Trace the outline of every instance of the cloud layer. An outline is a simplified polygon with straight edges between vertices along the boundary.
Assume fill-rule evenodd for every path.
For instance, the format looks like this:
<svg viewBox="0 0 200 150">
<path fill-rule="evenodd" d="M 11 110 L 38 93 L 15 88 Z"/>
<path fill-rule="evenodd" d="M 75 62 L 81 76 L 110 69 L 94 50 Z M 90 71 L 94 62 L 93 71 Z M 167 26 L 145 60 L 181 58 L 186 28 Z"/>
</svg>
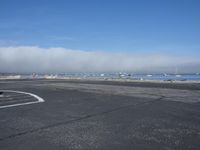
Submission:
<svg viewBox="0 0 200 150">
<path fill-rule="evenodd" d="M 164 54 L 152 54 L 116 53 L 112 53 L 96 51 L 90 51 L 74 50 L 62 48 L 44 48 L 36 47 L 20 46 L 18 47 L 0 47 L 0 72 L 7 72 L 30 73 L 34 72 L 41 73 L 54 73 L 77 72 L 93 72 L 100 71 L 98 72 L 115 71 L 129 71 L 137 73 L 165 73 L 174 73 L 177 67 L 180 73 L 200 72 L 200 61 L 198 57 L 176 56 L 172 56 Z"/>
</svg>

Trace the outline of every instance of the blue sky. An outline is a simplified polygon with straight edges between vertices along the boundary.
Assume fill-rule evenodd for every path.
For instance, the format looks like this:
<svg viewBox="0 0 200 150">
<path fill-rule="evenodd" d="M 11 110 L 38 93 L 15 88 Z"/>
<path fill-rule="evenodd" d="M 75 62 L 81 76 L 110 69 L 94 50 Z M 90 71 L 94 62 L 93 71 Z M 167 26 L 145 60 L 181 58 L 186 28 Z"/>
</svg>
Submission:
<svg viewBox="0 0 200 150">
<path fill-rule="evenodd" d="M 0 72 L 56 72 L 79 71 L 121 71 L 144 72 L 169 72 L 173 73 L 176 68 L 183 73 L 200 72 L 200 8 L 200 0 L 101 0 L 0 0 Z"/>
<path fill-rule="evenodd" d="M 147 52 L 151 53 L 158 52 L 166 52 L 194 54 L 199 53 L 200 47 L 200 18 L 200 0 L 134 0 L 130 1 L 122 0 L 121 1 L 117 0 L 0 0 L 0 46 L 29 46 L 52 47 L 61 47 L 73 49 L 90 50 L 98 50 L 116 52 Z"/>
</svg>

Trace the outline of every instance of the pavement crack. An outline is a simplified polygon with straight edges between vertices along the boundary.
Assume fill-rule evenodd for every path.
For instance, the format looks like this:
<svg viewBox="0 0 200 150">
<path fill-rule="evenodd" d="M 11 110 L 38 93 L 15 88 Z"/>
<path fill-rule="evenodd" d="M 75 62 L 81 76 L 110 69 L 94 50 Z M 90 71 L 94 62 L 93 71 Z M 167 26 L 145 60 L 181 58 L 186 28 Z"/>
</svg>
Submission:
<svg viewBox="0 0 200 150">
<path fill-rule="evenodd" d="M 103 115 L 118 111 L 119 110 L 125 109 L 126 108 L 140 106 L 144 105 L 158 101 L 159 101 L 166 97 L 164 96 L 160 96 L 160 97 L 154 100 L 149 101 L 135 104 L 127 105 L 111 109 L 111 110 L 106 111 L 98 113 L 85 115 L 86 116 L 82 117 L 66 121 L 62 122 L 60 122 L 44 126 L 39 128 L 26 131 L 11 135 L 10 135 L 6 137 L 0 138 L 0 141 L 4 141 L 5 140 L 10 139 L 23 135 L 30 134 L 35 132 L 39 132 L 46 129 L 52 128 L 66 124 L 68 124 L 84 120 L 90 118 Z"/>
</svg>

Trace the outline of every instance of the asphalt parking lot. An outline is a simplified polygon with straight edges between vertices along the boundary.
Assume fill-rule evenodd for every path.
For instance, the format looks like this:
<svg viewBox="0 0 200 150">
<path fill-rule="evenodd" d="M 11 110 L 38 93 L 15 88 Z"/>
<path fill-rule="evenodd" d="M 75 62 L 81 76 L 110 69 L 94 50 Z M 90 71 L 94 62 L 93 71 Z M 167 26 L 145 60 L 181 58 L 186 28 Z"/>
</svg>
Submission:
<svg viewBox="0 0 200 150">
<path fill-rule="evenodd" d="M 0 149 L 5 150 L 42 150 L 46 149 L 51 150 L 89 150 L 120 150 L 124 149 L 149 150 L 200 150 L 200 84 L 152 83 L 123 83 L 119 82 L 83 81 L 51 80 L 0 80 L 0 90 L 15 90 L 34 94 L 43 99 L 45 102 L 37 103 L 28 103 L 36 100 L 26 95 L 14 95 L 6 93 L 7 97 L 11 98 L 10 102 L 6 97 L 0 98 L 0 106 L 14 105 L 11 107 L 0 108 Z M 24 105 L 15 106 L 15 104 L 23 104 Z"/>
</svg>

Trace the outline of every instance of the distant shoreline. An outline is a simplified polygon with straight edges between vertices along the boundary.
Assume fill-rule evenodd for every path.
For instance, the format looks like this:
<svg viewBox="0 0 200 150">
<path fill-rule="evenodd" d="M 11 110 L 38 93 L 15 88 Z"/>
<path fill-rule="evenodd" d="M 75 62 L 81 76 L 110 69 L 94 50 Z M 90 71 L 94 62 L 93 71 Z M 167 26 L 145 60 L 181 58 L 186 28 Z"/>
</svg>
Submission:
<svg viewBox="0 0 200 150">
<path fill-rule="evenodd" d="M 186 82 L 193 83 L 200 82 L 200 75 L 198 74 L 172 74 L 127 74 L 128 73 L 120 74 L 106 74 L 85 73 L 69 74 L 71 73 L 63 75 L 61 74 L 30 74 L 24 75 L 26 74 L 20 74 L 0 75 L 0 79 L 58 79 L 77 80 L 92 80 L 109 81 L 113 81 L 132 82 L 166 82 L 175 83 L 173 82 L 179 83 Z"/>
<path fill-rule="evenodd" d="M 0 77 L 0 80 L 61 80 L 78 81 L 103 81 L 107 82 L 105 81 L 118 82 L 124 82 L 129 83 L 129 82 L 133 83 L 137 82 L 141 83 L 145 82 L 150 83 L 181 83 L 179 84 L 184 83 L 200 83 L 200 80 L 182 80 L 184 81 L 178 80 L 151 80 L 143 79 L 145 80 L 133 79 L 125 79 L 121 78 L 117 79 L 105 78 L 89 78 L 73 77 L 55 77 L 49 78 L 51 77 L 47 78 L 43 77 L 44 78 L 28 78 L 12 77 Z"/>
</svg>

